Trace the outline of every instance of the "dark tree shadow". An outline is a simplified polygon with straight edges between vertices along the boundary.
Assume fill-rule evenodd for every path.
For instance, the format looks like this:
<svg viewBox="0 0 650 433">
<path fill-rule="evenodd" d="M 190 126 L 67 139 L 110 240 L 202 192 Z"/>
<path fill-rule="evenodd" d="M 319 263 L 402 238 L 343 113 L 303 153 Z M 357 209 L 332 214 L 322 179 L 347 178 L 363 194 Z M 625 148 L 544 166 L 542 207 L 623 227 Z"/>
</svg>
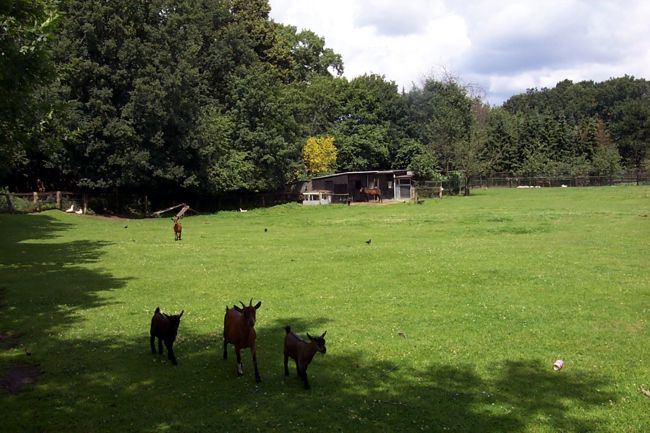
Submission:
<svg viewBox="0 0 650 433">
<path fill-rule="evenodd" d="M 0 251 L 0 295 L 6 298 L 1 302 L 12 305 L 10 309 L 0 307 L 0 333 L 9 333 L 16 329 L 29 330 L 31 341 L 50 335 L 55 329 L 73 324 L 77 319 L 76 312 L 100 306 L 107 302 L 98 294 L 125 286 L 125 280 L 113 277 L 110 273 L 84 266 L 99 261 L 108 242 L 85 240 L 55 242 L 56 238 L 74 226 L 45 215 L 0 215 L 0 237 L 4 243 Z"/>
<path fill-rule="evenodd" d="M 552 431 L 589 432 L 609 431 L 605 423 L 595 417 L 580 419 L 574 414 L 593 409 L 619 397 L 601 390 L 609 383 L 606 378 L 583 374 L 554 373 L 536 360 L 524 360 L 496 366 L 492 375 L 481 375 L 470 365 L 433 364 L 425 368 L 410 368 L 389 360 L 378 361 L 362 351 L 351 352 L 337 343 L 335 322 L 322 317 L 309 320 L 294 318 L 281 319 L 258 326 L 258 354 L 262 383 L 255 384 L 249 350 L 243 353 L 244 377 L 236 377 L 234 356 L 223 361 L 220 318 L 215 318 L 214 332 L 206 334 L 193 332 L 192 316 L 188 315 L 181 324 L 175 350 L 179 365 L 174 368 L 164 356 L 150 354 L 148 339 L 148 316 L 142 318 L 142 337 L 134 340 L 126 338 L 60 341 L 71 355 L 65 364 L 45 373 L 47 386 L 34 388 L 7 402 L 5 424 L 24 432 L 51 431 L 86 432 L 138 431 L 229 432 L 379 431 L 524 432 L 539 424 Z M 283 327 L 288 323 L 300 334 L 322 332 L 328 326 L 328 354 L 316 356 L 309 369 L 312 390 L 306 392 L 293 372 L 289 378 L 284 377 L 282 355 Z"/>
</svg>

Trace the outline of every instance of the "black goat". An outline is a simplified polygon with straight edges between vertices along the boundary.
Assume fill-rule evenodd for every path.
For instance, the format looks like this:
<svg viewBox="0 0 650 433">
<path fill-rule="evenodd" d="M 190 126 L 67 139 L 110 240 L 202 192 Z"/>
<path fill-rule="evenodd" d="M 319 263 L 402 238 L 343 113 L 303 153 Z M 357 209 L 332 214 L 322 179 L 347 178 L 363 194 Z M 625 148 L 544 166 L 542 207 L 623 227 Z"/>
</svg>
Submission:
<svg viewBox="0 0 650 433">
<path fill-rule="evenodd" d="M 182 317 L 184 310 L 178 315 L 168 315 L 161 312 L 159 307 L 157 307 L 151 320 L 150 337 L 150 342 L 151 350 L 154 355 L 156 354 L 155 345 L 155 338 L 158 337 L 158 353 L 162 355 L 163 351 L 162 345 L 164 341 L 168 354 L 168 358 L 174 366 L 178 364 L 173 349 L 173 344 L 176 338 L 181 317 Z"/>
<path fill-rule="evenodd" d="M 285 327 L 286 334 L 284 342 L 284 366 L 285 376 L 289 376 L 288 363 L 288 357 L 295 359 L 298 377 L 303 381 L 305 389 L 310 389 L 306 371 L 308 366 L 317 352 L 326 353 L 325 341 L 324 337 L 327 331 L 326 331 L 319 337 L 313 337 L 307 333 L 308 341 L 302 339 L 291 331 L 290 325 Z"/>
</svg>

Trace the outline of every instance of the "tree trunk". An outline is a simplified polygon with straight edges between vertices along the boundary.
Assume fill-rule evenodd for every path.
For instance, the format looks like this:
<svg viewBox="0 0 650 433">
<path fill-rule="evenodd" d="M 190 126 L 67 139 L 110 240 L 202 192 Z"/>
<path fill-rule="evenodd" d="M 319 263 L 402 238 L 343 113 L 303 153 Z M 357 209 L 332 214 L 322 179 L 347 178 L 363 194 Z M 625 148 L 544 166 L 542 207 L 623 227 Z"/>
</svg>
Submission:
<svg viewBox="0 0 650 433">
<path fill-rule="evenodd" d="M 5 194 L 7 202 L 8 210 L 10 213 L 14 213 L 15 211 L 12 200 L 12 196 L 10 192 L 7 191 Z"/>
</svg>

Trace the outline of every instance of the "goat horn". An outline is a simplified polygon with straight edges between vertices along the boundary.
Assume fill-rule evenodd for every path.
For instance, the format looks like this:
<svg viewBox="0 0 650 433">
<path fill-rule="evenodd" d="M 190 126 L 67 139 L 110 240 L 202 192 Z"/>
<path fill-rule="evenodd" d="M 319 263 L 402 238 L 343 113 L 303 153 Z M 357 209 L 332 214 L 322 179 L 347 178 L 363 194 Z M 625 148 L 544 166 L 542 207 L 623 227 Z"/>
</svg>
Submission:
<svg viewBox="0 0 650 433">
<path fill-rule="evenodd" d="M 244 308 L 246 307 L 244 303 L 241 301 L 240 302 Z"/>
<path fill-rule="evenodd" d="M 249 306 L 252 306 L 252 299 L 254 298 L 251 298 L 249 302 Z"/>
</svg>

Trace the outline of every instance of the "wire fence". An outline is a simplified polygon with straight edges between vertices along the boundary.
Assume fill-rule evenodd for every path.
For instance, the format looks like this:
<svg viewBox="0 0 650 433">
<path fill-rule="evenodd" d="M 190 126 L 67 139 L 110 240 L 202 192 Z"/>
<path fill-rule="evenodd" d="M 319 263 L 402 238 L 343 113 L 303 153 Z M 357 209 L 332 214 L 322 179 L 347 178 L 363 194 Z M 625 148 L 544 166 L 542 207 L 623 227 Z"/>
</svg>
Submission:
<svg viewBox="0 0 650 433">
<path fill-rule="evenodd" d="M 625 184 L 650 184 L 650 175 L 646 174 L 628 174 L 617 176 L 572 176 L 549 177 L 545 176 L 529 177 L 471 177 L 469 184 L 469 188 L 490 187 L 502 187 L 513 188 L 525 186 L 530 187 L 575 187 L 598 186 L 616 185 Z"/>
</svg>

